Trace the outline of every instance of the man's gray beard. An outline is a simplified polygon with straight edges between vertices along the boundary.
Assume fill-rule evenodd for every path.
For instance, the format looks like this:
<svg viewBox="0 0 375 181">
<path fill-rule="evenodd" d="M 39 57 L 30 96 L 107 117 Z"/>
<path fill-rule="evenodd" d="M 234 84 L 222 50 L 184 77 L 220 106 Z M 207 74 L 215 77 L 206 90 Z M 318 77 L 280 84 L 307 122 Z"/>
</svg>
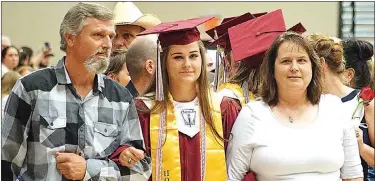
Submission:
<svg viewBox="0 0 375 181">
<path fill-rule="evenodd" d="M 111 55 L 112 56 L 114 56 L 121 53 L 125 53 L 129 50 L 126 48 L 122 48 L 124 49 L 118 49 L 114 50 L 113 48 Z"/>
<path fill-rule="evenodd" d="M 93 56 L 89 58 L 84 62 L 84 64 L 85 68 L 90 72 L 96 74 L 100 74 L 104 73 L 107 69 L 109 64 L 109 58 L 107 57 L 100 57 L 96 58 Z"/>
<path fill-rule="evenodd" d="M 156 90 L 156 74 L 154 73 L 153 77 L 149 85 L 148 84 L 148 88 L 146 92 L 145 93 L 145 94 L 153 92 L 157 91 Z"/>
</svg>

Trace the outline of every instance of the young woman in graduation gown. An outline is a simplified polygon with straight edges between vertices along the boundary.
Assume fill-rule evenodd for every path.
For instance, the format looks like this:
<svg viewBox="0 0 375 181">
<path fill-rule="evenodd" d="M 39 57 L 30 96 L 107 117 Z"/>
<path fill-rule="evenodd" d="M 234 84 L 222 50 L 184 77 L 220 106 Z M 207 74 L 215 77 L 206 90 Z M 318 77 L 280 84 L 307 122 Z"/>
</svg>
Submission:
<svg viewBox="0 0 375 181">
<path fill-rule="evenodd" d="M 233 99 L 223 98 L 210 90 L 207 81 L 205 51 L 203 44 L 200 40 L 200 34 L 196 26 L 214 17 L 206 17 L 168 23 L 163 23 L 149 30 L 144 31 L 139 35 L 153 34 L 158 33 L 161 50 L 160 58 L 157 62 L 155 99 L 137 99 L 138 113 L 146 146 L 146 153 L 151 155 L 152 161 L 152 181 L 226 181 L 225 149 L 230 136 L 231 129 L 241 108 Z M 113 154 L 112 159 L 121 162 L 131 161 L 132 156 L 122 152 L 122 146 Z"/>
</svg>

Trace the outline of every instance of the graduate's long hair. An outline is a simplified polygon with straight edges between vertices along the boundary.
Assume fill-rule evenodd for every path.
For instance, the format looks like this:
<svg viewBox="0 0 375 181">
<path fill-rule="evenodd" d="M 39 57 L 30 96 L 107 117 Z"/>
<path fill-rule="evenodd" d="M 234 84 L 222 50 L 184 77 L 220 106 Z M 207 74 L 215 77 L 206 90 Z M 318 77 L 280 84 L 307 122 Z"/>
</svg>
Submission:
<svg viewBox="0 0 375 181">
<path fill-rule="evenodd" d="M 201 72 L 200 77 L 196 80 L 197 88 L 197 95 L 199 103 L 199 107 L 205 121 L 209 127 L 215 137 L 223 141 L 225 141 L 223 137 L 220 135 L 215 127 L 214 122 L 212 111 L 212 106 L 211 108 L 212 102 L 210 98 L 209 99 L 210 94 L 210 90 L 207 78 L 207 73 L 206 69 L 207 69 L 205 53 L 206 51 L 204 45 L 201 41 L 198 41 L 199 48 L 202 61 Z M 167 69 L 167 59 L 169 52 L 169 47 L 165 47 L 167 48 L 163 48 L 163 52 L 161 54 L 161 66 L 163 83 L 164 101 L 155 101 L 155 105 L 152 108 L 150 112 L 160 114 L 164 111 L 167 111 L 167 106 L 174 103 L 170 100 L 168 95 L 170 91 L 169 77 Z M 166 135 L 164 142 L 165 144 Z M 214 97 L 211 98 L 214 99 Z"/>
<path fill-rule="evenodd" d="M 253 96 L 258 95 L 259 88 L 260 84 L 259 69 L 259 67 L 255 67 L 251 66 L 243 61 L 242 60 L 239 64 L 239 67 L 235 74 L 230 77 L 229 78 L 228 82 L 230 83 L 241 84 L 239 85 L 247 84 L 248 90 L 252 92 L 255 95 Z"/>
</svg>

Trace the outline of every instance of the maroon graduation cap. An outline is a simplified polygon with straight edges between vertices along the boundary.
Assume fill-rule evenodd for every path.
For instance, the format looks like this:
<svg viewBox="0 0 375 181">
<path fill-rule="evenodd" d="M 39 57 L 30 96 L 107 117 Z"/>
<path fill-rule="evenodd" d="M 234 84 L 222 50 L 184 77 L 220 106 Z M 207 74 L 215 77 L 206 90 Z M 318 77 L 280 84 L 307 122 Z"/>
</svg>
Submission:
<svg viewBox="0 0 375 181">
<path fill-rule="evenodd" d="M 292 31 L 298 33 L 298 34 L 302 34 L 302 33 L 306 32 L 306 30 L 304 26 L 300 23 L 297 24 L 292 27 L 288 29 L 288 31 Z"/>
<path fill-rule="evenodd" d="M 200 33 L 198 29 L 196 27 L 214 18 L 214 16 L 209 16 L 211 17 L 195 18 L 186 20 L 182 20 L 173 22 L 168 22 L 162 23 L 150 29 L 144 31 L 136 36 L 140 36 L 150 34 L 159 34 L 159 38 L 158 38 L 162 47 L 167 47 L 171 45 L 186 45 L 193 42 L 200 40 Z"/>
<path fill-rule="evenodd" d="M 155 101 L 164 101 L 164 96 L 162 78 L 160 54 L 159 43 L 163 49 L 172 45 L 186 45 L 196 41 L 200 41 L 200 33 L 197 27 L 207 21 L 214 18 L 214 16 L 209 16 L 211 17 L 196 18 L 171 22 L 162 23 L 149 29 L 144 31 L 136 36 L 141 36 L 151 34 L 159 34 L 158 38 L 157 53 L 156 77 L 156 86 Z"/>
<path fill-rule="evenodd" d="M 214 32 L 216 29 L 218 37 L 222 36 L 223 35 L 227 32 L 229 28 L 244 22 L 261 16 L 265 14 L 267 14 L 267 12 L 262 12 L 264 13 L 258 13 L 254 14 L 248 13 L 243 14 L 243 15 L 225 18 L 223 20 L 221 24 L 211 29 L 206 31 L 206 32 L 211 38 L 215 39 L 215 32 Z"/>
<path fill-rule="evenodd" d="M 255 16 L 250 13 L 246 13 L 244 14 L 239 16 L 227 18 L 223 19 L 222 23 L 219 25 L 211 29 L 206 31 L 206 32 L 211 38 L 216 39 L 215 36 L 215 29 L 217 33 L 218 38 L 219 37 L 226 33 L 228 29 L 229 28 L 236 25 L 244 22 L 251 19 L 255 18 Z"/>
<path fill-rule="evenodd" d="M 262 59 L 258 57 L 265 52 L 270 46 L 277 36 L 286 31 L 285 21 L 281 9 L 277 10 L 269 13 L 254 19 L 248 21 L 233 27 L 229 28 L 228 32 L 232 49 L 234 61 L 239 61 L 244 60 L 247 58 L 253 58 L 253 59 L 245 62 L 255 67 L 261 64 Z"/>
<path fill-rule="evenodd" d="M 219 37 L 209 45 L 211 46 L 214 45 L 219 45 L 224 48 L 229 49 L 231 49 L 229 36 L 228 33 L 228 29 L 232 27 L 252 19 L 257 18 L 265 14 L 268 14 L 265 12 L 261 13 L 255 13 L 257 14 L 246 13 L 240 16 L 233 17 L 227 18 L 224 19 L 222 24 L 210 30 L 206 31 L 206 33 L 210 35 L 213 39 L 214 33 L 215 28 Z"/>
<path fill-rule="evenodd" d="M 217 55 L 217 60 L 216 64 L 225 67 L 225 63 L 226 64 L 225 60 L 220 60 L 222 48 L 226 50 L 230 50 L 231 49 L 230 45 L 230 41 L 228 33 L 229 28 L 237 25 L 247 21 L 261 16 L 267 13 L 258 13 L 256 14 L 246 13 L 244 14 L 239 16 L 226 18 L 224 19 L 223 20 L 221 24 L 205 32 L 212 37 L 212 38 L 216 40 L 210 44 L 210 46 L 215 45 L 219 45 L 217 50 L 218 51 L 220 55 Z M 219 67 L 216 67 L 214 85 L 214 90 L 217 90 L 219 84 L 218 80 L 220 76 L 221 77 L 221 81 L 225 82 L 225 72 L 220 72 L 218 71 Z"/>
<path fill-rule="evenodd" d="M 281 9 L 274 11 L 255 19 L 246 22 L 234 27 L 230 28 L 228 31 L 232 48 L 233 57 L 235 61 L 244 61 L 252 67 L 258 67 L 261 63 L 263 59 L 265 53 L 271 45 L 278 35 L 286 31 L 293 31 L 300 34 L 304 33 L 306 30 L 304 26 L 300 23 L 297 24 L 287 30 L 286 29 L 285 23 Z"/>
<path fill-rule="evenodd" d="M 237 18 L 239 16 L 235 16 L 233 17 L 224 18 L 222 22 L 223 23 L 224 23 L 233 19 L 233 18 Z M 251 15 L 254 15 L 252 16 L 259 17 L 263 15 L 267 14 L 267 12 L 261 12 L 263 13 L 257 13 Z"/>
</svg>

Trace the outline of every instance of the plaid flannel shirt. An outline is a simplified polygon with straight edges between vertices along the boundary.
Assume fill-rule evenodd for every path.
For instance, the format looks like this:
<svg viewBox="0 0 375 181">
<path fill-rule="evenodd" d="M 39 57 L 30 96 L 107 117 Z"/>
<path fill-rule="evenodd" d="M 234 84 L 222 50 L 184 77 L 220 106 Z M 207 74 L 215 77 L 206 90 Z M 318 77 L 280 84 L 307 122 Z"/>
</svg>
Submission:
<svg viewBox="0 0 375 181">
<path fill-rule="evenodd" d="M 93 89 L 83 101 L 76 92 L 64 65 L 65 57 L 60 60 L 56 66 L 36 71 L 18 81 L 14 87 L 6 104 L 4 117 L 2 121 L 2 180 L 15 180 L 19 176 L 25 181 L 33 181 L 46 180 L 51 181 L 68 180 L 61 175 L 56 168 L 56 152 L 66 152 L 75 153 L 85 158 L 87 162 L 86 174 L 83 180 L 114 180 L 135 181 L 148 180 L 151 174 L 151 161 L 149 156 L 139 162 L 133 167 L 129 168 L 117 164 L 108 158 L 119 146 L 126 145 L 145 150 L 144 142 L 138 117 L 133 98 L 127 89 L 100 73 L 95 76 Z"/>
</svg>

